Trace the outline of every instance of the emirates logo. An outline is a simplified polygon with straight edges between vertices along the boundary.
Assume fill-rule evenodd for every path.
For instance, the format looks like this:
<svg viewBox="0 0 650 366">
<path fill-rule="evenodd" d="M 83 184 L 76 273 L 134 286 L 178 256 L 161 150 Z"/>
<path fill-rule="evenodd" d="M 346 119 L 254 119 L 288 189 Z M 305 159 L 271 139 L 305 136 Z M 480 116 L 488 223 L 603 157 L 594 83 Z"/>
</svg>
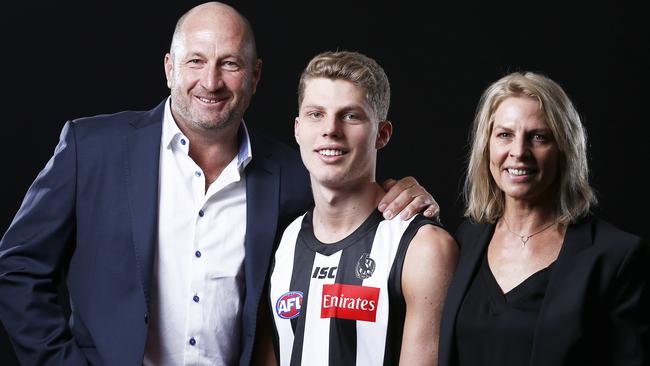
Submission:
<svg viewBox="0 0 650 366">
<path fill-rule="evenodd" d="M 375 270 L 376 264 L 374 260 L 370 258 L 368 252 L 361 255 L 358 261 L 355 269 L 355 273 L 356 277 L 363 280 L 371 277 Z"/>
<path fill-rule="evenodd" d="M 334 318 L 375 322 L 377 313 L 380 288 L 366 286 L 362 286 L 342 284 L 323 284 L 321 304 L 321 318 Z"/>
</svg>

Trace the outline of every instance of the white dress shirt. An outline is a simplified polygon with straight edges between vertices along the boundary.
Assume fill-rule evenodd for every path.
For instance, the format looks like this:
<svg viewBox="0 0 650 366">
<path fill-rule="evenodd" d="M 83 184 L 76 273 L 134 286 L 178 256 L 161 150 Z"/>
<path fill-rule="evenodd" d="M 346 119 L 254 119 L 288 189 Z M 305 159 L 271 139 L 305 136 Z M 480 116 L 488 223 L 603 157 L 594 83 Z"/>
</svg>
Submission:
<svg viewBox="0 0 650 366">
<path fill-rule="evenodd" d="M 180 131 L 171 114 L 169 97 L 165 106 L 160 152 L 158 228 L 158 244 L 155 258 L 150 313 L 150 325 L 144 360 L 145 365 L 232 365 L 238 361 L 240 342 L 241 314 L 244 292 L 244 241 L 246 226 L 246 196 L 244 168 L 252 157 L 248 132 L 243 122 L 240 131 L 239 152 L 206 191 L 204 173 L 188 154 L 191 141 Z"/>
</svg>

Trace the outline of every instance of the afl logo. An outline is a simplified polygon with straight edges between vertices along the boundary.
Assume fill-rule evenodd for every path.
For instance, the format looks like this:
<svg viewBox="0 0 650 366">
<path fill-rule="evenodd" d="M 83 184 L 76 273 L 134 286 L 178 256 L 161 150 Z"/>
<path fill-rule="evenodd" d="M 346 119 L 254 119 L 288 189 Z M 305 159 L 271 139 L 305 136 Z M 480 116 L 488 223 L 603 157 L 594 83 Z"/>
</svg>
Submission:
<svg viewBox="0 0 650 366">
<path fill-rule="evenodd" d="M 362 280 L 371 277 L 375 270 L 376 264 L 374 260 L 370 258 L 368 253 L 364 253 L 359 259 L 356 266 L 355 270 L 355 274 L 357 278 L 362 279 Z"/>
<path fill-rule="evenodd" d="M 279 317 L 285 319 L 292 319 L 300 315 L 301 311 L 303 296 L 303 292 L 299 291 L 290 291 L 280 296 L 276 303 L 276 311 Z"/>
</svg>

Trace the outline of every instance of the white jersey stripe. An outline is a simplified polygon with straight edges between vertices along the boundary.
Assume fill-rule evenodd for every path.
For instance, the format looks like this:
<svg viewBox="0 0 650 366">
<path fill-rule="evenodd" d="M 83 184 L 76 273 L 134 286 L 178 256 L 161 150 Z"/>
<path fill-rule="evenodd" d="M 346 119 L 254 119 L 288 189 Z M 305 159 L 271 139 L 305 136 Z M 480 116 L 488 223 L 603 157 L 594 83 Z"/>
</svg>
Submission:
<svg viewBox="0 0 650 366">
<path fill-rule="evenodd" d="M 335 278 L 326 278 L 319 280 L 310 282 L 308 300 L 308 305 L 309 310 L 306 314 L 305 327 L 303 339 L 303 348 L 301 364 L 304 365 L 325 366 L 329 365 L 329 336 L 323 337 L 324 334 L 329 334 L 330 328 L 330 318 L 321 319 L 320 307 L 323 289 L 323 284 L 335 284 Z M 342 251 L 339 251 L 334 254 L 326 256 L 316 252 L 311 272 L 313 274 L 316 267 L 325 268 L 338 267 Z"/>
<path fill-rule="evenodd" d="M 272 300 L 271 305 L 277 331 L 280 336 L 278 342 L 281 364 L 289 364 L 291 357 L 294 340 L 294 335 L 290 320 L 280 318 L 276 308 L 276 302 Z M 270 283 L 270 294 L 271 298 L 276 300 L 286 293 L 290 291 L 289 287 L 293 270 L 291 266 L 283 265 L 274 265 L 273 271 Z M 275 254 L 275 263 L 293 263 L 295 250 L 293 245 L 280 245 Z M 281 242 L 295 243 L 301 228 L 302 217 L 291 223 L 284 232 Z"/>
<path fill-rule="evenodd" d="M 377 314 L 377 323 L 360 321 L 356 322 L 357 332 L 357 365 L 383 365 L 389 308 L 389 292 L 385 290 L 380 292 Z M 392 264 L 399 246 L 393 243 L 399 243 L 402 235 L 412 220 L 404 221 L 395 218 L 391 220 L 383 221 L 378 225 L 375 235 L 370 256 L 377 263 L 385 263 Z M 377 266 L 372 276 L 363 280 L 363 286 L 386 288 L 386 282 L 392 266 Z"/>
</svg>

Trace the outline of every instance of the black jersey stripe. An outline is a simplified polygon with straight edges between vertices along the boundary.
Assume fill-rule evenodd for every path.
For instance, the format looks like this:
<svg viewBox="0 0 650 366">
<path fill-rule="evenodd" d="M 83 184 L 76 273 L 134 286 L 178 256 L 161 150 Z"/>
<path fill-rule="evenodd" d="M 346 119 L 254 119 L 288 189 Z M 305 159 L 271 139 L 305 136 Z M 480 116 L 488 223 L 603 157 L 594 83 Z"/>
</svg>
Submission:
<svg viewBox="0 0 650 366">
<path fill-rule="evenodd" d="M 300 365 L 302 357 L 303 339 L 305 327 L 305 322 L 298 319 L 304 319 L 307 313 L 308 309 L 306 305 L 308 302 L 311 273 L 316 253 L 309 249 L 304 242 L 304 231 L 311 231 L 311 215 L 305 215 L 300 232 L 298 235 L 294 253 L 293 271 L 289 288 L 293 291 L 299 291 L 303 292 L 303 307 L 301 313 L 298 317 L 291 319 L 291 323 L 294 334 L 294 341 L 291 358 L 291 365 Z"/>
<path fill-rule="evenodd" d="M 398 365 L 400 356 L 406 309 L 406 305 L 401 287 L 402 273 L 406 253 L 410 243 L 420 227 L 429 224 L 442 227 L 439 221 L 430 219 L 422 215 L 417 215 L 411 222 L 402 235 L 392 267 L 388 279 L 388 288 L 391 295 L 389 300 L 391 315 L 388 320 L 384 362 L 384 366 L 393 365 Z M 401 313 L 401 317 L 396 315 Z"/>
<path fill-rule="evenodd" d="M 335 283 L 361 286 L 364 280 L 356 276 L 356 267 L 359 260 L 363 255 L 371 252 L 378 224 L 381 220 L 381 216 L 377 217 L 376 210 L 371 219 L 364 222 L 362 235 L 357 235 L 354 239 L 354 245 L 347 244 L 345 250 L 342 251 L 341 257 Z M 356 364 L 357 347 L 357 339 L 356 320 L 333 318 L 330 321 L 330 334 L 329 365 L 333 366 L 344 365 L 352 365 Z"/>
</svg>

